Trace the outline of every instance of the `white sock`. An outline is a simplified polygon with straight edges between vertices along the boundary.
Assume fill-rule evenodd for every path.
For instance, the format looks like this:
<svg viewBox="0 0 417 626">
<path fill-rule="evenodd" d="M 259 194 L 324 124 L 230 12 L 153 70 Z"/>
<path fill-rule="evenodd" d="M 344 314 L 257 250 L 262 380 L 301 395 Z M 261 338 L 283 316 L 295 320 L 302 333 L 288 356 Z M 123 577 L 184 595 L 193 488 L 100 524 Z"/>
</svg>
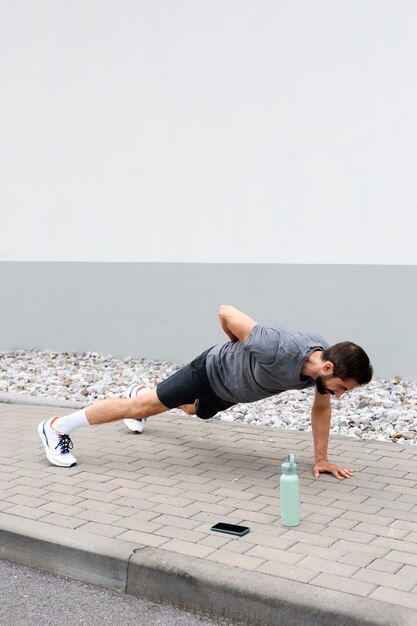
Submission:
<svg viewBox="0 0 417 626">
<path fill-rule="evenodd" d="M 80 410 L 65 416 L 56 418 L 53 423 L 52 428 L 62 434 L 69 434 L 73 430 L 80 427 L 90 425 L 88 421 L 86 416 L 85 409 Z"/>
</svg>

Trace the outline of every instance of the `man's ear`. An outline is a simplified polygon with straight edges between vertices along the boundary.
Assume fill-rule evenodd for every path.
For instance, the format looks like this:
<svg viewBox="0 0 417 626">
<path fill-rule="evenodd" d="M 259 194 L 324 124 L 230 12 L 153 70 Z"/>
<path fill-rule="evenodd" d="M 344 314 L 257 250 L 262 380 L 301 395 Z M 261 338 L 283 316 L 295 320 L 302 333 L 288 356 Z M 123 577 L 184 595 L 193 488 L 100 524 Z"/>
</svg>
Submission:
<svg viewBox="0 0 417 626">
<path fill-rule="evenodd" d="M 332 362 L 328 360 L 329 361 L 325 361 L 323 365 L 323 374 L 326 375 L 332 375 L 334 370 L 334 366 Z"/>
</svg>

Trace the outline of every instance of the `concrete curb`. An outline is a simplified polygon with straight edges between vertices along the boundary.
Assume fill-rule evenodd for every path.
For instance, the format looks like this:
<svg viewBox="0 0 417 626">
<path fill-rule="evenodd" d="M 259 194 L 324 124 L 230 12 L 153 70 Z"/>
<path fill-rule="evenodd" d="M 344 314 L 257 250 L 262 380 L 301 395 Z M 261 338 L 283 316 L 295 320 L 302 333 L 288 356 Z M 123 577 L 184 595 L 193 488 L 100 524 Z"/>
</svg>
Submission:
<svg viewBox="0 0 417 626">
<path fill-rule="evenodd" d="M 30 405 L 51 407 L 56 406 L 71 409 L 80 409 L 86 407 L 89 403 L 68 400 L 57 398 L 50 398 L 39 396 L 33 396 L 14 393 L 0 393 L 0 403 Z"/>
<path fill-rule="evenodd" d="M 60 528 L 34 520 L 28 520 L 0 512 L 0 557 L 11 561 L 45 570 L 55 574 L 101 586 L 126 591 L 127 571 L 129 561 L 137 546 L 133 544 L 70 529 Z"/>
<path fill-rule="evenodd" d="M 69 410 L 72 409 L 82 409 L 92 404 L 92 402 L 83 402 L 68 400 L 57 398 L 52 398 L 37 396 L 23 395 L 15 393 L 8 393 L 0 393 L 0 404 L 13 404 L 29 406 L 61 407 Z M 178 416 L 178 414 L 167 410 L 166 413 L 173 416 Z"/>
<path fill-rule="evenodd" d="M 290 626 L 363 626 L 414 626 L 416 611 L 365 598 L 358 598 L 345 593 L 332 591 L 237 568 L 141 545 L 69 529 L 58 529 L 43 522 L 23 519 L 6 513 L 0 513 L 0 557 L 88 583 L 120 590 L 132 595 L 146 598 L 217 618 L 225 618 L 253 626 L 276 626 L 279 622 Z"/>
</svg>

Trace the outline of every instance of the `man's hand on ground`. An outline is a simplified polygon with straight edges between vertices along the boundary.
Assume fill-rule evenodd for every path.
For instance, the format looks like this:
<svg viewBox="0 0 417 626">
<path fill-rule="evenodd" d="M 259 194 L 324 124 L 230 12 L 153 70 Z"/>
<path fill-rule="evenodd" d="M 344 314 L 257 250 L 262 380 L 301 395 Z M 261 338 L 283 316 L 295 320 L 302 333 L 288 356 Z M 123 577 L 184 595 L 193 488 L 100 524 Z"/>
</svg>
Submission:
<svg viewBox="0 0 417 626">
<path fill-rule="evenodd" d="M 320 473 L 330 473 L 334 475 L 338 479 L 348 478 L 353 476 L 353 472 L 349 469 L 340 467 L 330 463 L 326 460 L 321 460 L 314 464 L 313 473 L 315 478 L 319 477 Z"/>
</svg>

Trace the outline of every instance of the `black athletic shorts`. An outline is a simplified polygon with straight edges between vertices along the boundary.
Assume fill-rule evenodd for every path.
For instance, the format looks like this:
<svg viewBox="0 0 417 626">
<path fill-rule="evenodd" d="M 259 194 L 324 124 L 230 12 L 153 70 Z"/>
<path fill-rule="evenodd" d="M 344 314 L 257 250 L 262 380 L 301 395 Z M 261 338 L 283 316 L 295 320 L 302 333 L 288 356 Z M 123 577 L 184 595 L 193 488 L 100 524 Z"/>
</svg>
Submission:
<svg viewBox="0 0 417 626">
<path fill-rule="evenodd" d="M 202 419 L 209 419 L 219 412 L 228 409 L 236 403 L 226 401 L 217 396 L 210 385 L 206 370 L 206 357 L 211 347 L 191 362 L 157 385 L 156 392 L 159 399 L 163 404 L 169 408 L 176 408 L 184 404 L 193 404 L 197 399 L 196 415 Z"/>
</svg>

